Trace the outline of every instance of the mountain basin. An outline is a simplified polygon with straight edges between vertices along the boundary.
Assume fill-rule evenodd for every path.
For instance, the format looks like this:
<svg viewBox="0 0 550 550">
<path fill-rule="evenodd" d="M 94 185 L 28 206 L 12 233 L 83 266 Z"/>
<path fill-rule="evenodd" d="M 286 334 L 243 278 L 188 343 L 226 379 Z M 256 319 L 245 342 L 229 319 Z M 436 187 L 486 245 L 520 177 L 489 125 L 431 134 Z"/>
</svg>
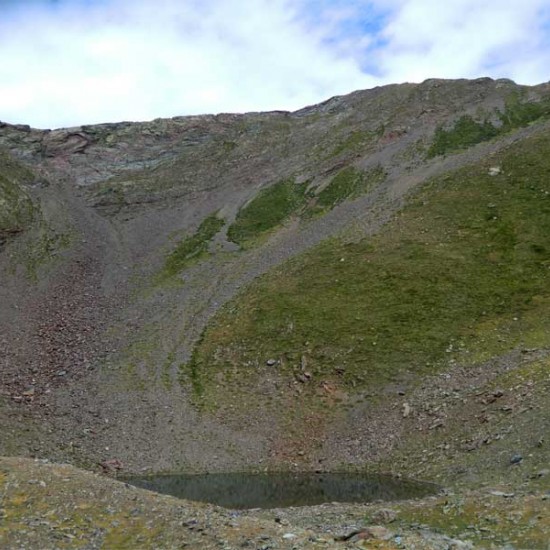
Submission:
<svg viewBox="0 0 550 550">
<path fill-rule="evenodd" d="M 300 506 L 310 506 L 333 502 L 348 503 L 366 503 L 376 501 L 390 501 L 420 498 L 438 493 L 440 488 L 434 484 L 403 479 L 382 475 L 369 475 L 357 473 L 298 473 L 278 472 L 276 473 L 223 473 L 192 475 L 168 475 L 129 477 L 124 480 L 134 486 L 184 499 L 205 502 L 232 509 L 273 508 Z"/>
</svg>

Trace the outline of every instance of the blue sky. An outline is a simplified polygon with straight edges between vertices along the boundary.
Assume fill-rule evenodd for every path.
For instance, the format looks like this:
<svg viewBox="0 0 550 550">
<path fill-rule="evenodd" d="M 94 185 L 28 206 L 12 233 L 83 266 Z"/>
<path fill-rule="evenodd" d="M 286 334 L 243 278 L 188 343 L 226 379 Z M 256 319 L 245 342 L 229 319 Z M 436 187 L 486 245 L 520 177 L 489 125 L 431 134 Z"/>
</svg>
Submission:
<svg viewBox="0 0 550 550">
<path fill-rule="evenodd" d="M 299 108 L 353 90 L 396 82 L 418 82 L 428 78 L 506 77 L 527 85 L 550 80 L 550 0 L 133 0 L 0 0 L 0 120 L 49 128 L 122 120 L 140 120 L 189 114 Z"/>
</svg>

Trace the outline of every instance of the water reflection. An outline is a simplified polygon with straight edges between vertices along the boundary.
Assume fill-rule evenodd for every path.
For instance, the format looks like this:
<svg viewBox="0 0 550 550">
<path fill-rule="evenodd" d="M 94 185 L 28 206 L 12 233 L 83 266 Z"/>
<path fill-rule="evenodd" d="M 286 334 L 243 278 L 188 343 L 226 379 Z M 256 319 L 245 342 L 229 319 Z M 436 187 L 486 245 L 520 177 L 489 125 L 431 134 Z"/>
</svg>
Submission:
<svg viewBox="0 0 550 550">
<path fill-rule="evenodd" d="M 435 493 L 438 489 L 435 485 L 399 479 L 386 476 L 369 476 L 362 474 L 332 473 L 271 473 L 257 474 L 228 473 L 224 474 L 190 475 L 169 475 L 150 477 L 135 477 L 125 480 L 129 483 L 139 487 L 190 500 L 207 502 L 233 509 L 268 508 L 314 505 L 330 502 L 357 503 L 364 502 L 398 500 L 423 497 Z"/>
</svg>

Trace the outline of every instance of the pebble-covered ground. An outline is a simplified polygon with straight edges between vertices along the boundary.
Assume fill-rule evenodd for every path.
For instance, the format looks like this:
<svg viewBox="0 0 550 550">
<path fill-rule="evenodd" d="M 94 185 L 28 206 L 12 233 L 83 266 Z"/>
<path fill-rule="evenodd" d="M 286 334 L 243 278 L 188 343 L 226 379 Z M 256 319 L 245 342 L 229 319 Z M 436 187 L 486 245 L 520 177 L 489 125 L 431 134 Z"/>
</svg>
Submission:
<svg viewBox="0 0 550 550">
<path fill-rule="evenodd" d="M 319 506 L 268 510 L 233 511 L 209 505 L 190 502 L 142 490 L 99 474 L 83 471 L 68 465 L 57 465 L 38 460 L 2 458 L 0 464 L 0 547 L 12 549 L 126 549 L 237 549 L 368 548 L 391 549 L 448 549 L 487 548 L 528 549 L 547 548 L 550 537 L 550 493 L 531 490 L 527 493 L 515 492 L 504 486 L 457 494 L 451 492 L 417 501 L 352 505 L 331 503 Z"/>
</svg>

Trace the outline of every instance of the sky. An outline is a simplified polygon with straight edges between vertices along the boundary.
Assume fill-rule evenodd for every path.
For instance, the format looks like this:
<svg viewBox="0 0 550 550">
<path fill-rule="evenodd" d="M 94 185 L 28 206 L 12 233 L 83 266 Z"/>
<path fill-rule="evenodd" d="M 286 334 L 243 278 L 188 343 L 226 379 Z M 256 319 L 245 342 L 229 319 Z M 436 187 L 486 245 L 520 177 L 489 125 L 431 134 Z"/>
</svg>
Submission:
<svg viewBox="0 0 550 550">
<path fill-rule="evenodd" d="M 0 0 L 0 120 L 43 128 L 54 128 L 126 120 L 134 121 L 193 114 L 271 110 L 294 110 L 341 94 L 390 83 L 422 81 L 427 78 L 510 78 L 525 85 L 550 81 L 550 0 Z"/>
</svg>

